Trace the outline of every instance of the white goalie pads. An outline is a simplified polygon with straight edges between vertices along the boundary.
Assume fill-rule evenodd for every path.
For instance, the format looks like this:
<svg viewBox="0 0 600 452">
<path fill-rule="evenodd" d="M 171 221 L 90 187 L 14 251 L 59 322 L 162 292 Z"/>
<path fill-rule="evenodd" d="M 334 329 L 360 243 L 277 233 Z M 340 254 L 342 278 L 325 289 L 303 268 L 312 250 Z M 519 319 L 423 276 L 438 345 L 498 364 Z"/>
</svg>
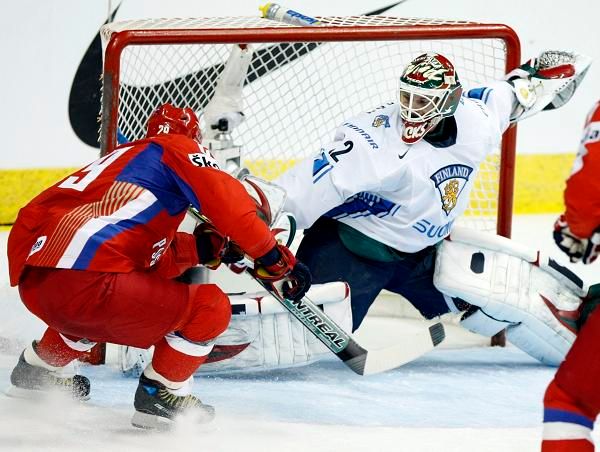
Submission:
<svg viewBox="0 0 600 452">
<path fill-rule="evenodd" d="M 511 122 L 516 122 L 536 114 L 543 110 L 549 110 L 559 108 L 568 102 L 585 75 L 592 61 L 590 57 L 572 52 L 549 50 L 541 53 L 539 57 L 524 64 L 507 74 L 506 79 L 511 86 L 516 99 L 510 119 Z"/>
<path fill-rule="evenodd" d="M 444 241 L 438 251 L 434 279 L 435 286 L 446 295 L 459 298 L 479 308 L 467 310 L 460 324 L 473 332 L 486 335 L 492 335 L 506 328 L 508 340 L 533 357 L 548 365 L 559 365 L 577 336 L 574 324 L 582 298 L 587 292 L 587 285 L 569 270 L 539 252 L 500 236 L 455 226 L 449 240 Z"/>
<path fill-rule="evenodd" d="M 232 310 L 232 320 L 227 330 L 218 337 L 207 361 L 198 369 L 197 374 L 205 374 L 221 372 L 267 370 L 308 364 L 317 360 L 335 356 L 275 299 L 265 291 L 261 293 L 230 295 Z M 322 308 L 344 331 L 351 332 L 352 322 L 349 286 L 341 281 L 323 284 L 314 284 L 306 296 Z M 130 347 L 121 347 L 119 359 L 121 368 L 124 374 L 138 376 L 150 361 L 152 350 L 143 350 Z"/>
</svg>

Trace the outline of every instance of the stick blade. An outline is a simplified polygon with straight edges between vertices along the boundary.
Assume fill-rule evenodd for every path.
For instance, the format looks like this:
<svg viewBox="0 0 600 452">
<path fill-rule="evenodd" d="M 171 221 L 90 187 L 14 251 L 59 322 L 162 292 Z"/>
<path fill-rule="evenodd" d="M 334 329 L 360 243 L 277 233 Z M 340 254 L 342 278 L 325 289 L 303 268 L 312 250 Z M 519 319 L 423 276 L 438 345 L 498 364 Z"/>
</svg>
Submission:
<svg viewBox="0 0 600 452">
<path fill-rule="evenodd" d="M 372 375 L 396 368 L 408 363 L 418 358 L 427 352 L 433 349 L 445 339 L 445 333 L 444 326 L 438 322 L 419 332 L 414 335 L 405 343 L 396 345 L 382 349 L 370 350 L 364 358 L 360 375 Z M 355 372 L 360 373 L 352 367 Z M 350 368 L 350 363 L 346 363 Z"/>
</svg>

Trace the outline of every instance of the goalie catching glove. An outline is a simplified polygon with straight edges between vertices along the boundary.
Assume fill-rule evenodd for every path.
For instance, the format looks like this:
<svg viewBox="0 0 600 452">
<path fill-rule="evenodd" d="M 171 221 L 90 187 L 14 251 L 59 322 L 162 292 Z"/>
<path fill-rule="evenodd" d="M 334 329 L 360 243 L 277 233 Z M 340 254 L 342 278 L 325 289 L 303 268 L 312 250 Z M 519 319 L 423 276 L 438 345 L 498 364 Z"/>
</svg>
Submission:
<svg viewBox="0 0 600 452">
<path fill-rule="evenodd" d="M 591 59 L 586 56 L 564 51 L 543 51 L 540 56 L 523 64 L 506 75 L 506 80 L 511 86 L 516 98 L 510 118 L 511 124 L 531 116 L 543 110 L 550 110 L 558 108 L 567 103 L 585 75 L 591 63 Z"/>
<path fill-rule="evenodd" d="M 600 253 L 600 233 L 598 229 L 592 233 L 591 237 L 587 238 L 578 237 L 570 229 L 566 219 L 565 215 L 561 215 L 556 221 L 554 225 L 553 238 L 559 249 L 569 256 L 571 262 L 575 263 L 580 261 L 584 264 L 589 264 L 595 261 Z"/>
<path fill-rule="evenodd" d="M 286 299 L 298 300 L 304 297 L 311 284 L 311 275 L 307 266 L 297 260 L 290 250 L 284 245 L 278 244 L 269 252 L 255 261 L 254 269 L 250 270 L 253 276 L 267 283 L 284 280 L 282 294 Z"/>
</svg>

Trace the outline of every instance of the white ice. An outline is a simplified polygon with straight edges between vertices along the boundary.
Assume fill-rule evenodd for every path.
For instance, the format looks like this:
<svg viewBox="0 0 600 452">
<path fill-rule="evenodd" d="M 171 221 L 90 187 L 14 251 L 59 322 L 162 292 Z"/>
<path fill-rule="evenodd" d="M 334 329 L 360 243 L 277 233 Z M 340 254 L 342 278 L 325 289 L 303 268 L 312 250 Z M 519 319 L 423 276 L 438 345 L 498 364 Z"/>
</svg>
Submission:
<svg viewBox="0 0 600 452">
<path fill-rule="evenodd" d="M 542 365 L 510 345 L 505 348 L 485 347 L 439 349 L 399 369 L 370 377 L 357 376 L 335 360 L 298 368 L 261 373 L 198 377 L 194 390 L 204 401 L 217 407 L 217 418 L 213 423 L 200 427 L 184 423 L 173 432 L 160 434 L 141 431 L 129 425 L 137 380 L 123 377 L 115 368 L 108 366 L 82 366 L 80 370 L 92 380 L 92 396 L 90 402 L 80 404 L 55 397 L 34 401 L 10 398 L 0 393 L 0 450 L 15 451 L 237 451 L 409 451 L 478 452 L 537 451 L 540 443 L 543 393 L 555 370 Z M 0 338 L 8 334 L 30 340 L 42 329 L 40 324 L 17 306 L 15 290 L 2 289 L 0 300 L 6 306 L 0 310 Z M 516 217 L 513 233 L 515 239 L 560 257 L 555 250 L 551 237 L 552 216 Z M 8 388 L 10 372 L 18 357 L 18 348 L 7 346 L 0 355 L 0 391 Z M 570 265 L 588 283 L 593 283 L 597 268 Z M 1 277 L 6 273 L 5 248 L 2 252 Z M 1 232 L 0 247 L 6 247 L 6 232 Z"/>
</svg>

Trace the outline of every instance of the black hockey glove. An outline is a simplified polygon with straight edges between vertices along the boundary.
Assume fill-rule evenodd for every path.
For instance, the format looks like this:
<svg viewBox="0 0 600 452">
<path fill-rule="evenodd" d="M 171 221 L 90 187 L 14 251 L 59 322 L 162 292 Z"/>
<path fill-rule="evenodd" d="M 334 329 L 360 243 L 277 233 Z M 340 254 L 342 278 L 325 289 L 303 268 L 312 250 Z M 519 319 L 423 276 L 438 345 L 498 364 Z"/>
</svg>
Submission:
<svg viewBox="0 0 600 452">
<path fill-rule="evenodd" d="M 308 267 L 296 259 L 290 250 L 284 245 L 278 244 L 269 252 L 255 261 L 255 267 L 252 271 L 253 275 L 257 278 L 267 282 L 272 282 L 284 280 L 282 295 L 287 299 L 298 300 L 304 297 L 311 285 L 312 278 Z"/>
<path fill-rule="evenodd" d="M 597 228 L 590 238 L 583 238 L 576 235 L 571 231 L 564 215 L 561 215 L 556 221 L 554 225 L 553 238 L 559 249 L 569 256 L 571 262 L 581 262 L 585 264 L 589 264 L 596 260 L 600 252 L 600 233 Z"/>
</svg>

